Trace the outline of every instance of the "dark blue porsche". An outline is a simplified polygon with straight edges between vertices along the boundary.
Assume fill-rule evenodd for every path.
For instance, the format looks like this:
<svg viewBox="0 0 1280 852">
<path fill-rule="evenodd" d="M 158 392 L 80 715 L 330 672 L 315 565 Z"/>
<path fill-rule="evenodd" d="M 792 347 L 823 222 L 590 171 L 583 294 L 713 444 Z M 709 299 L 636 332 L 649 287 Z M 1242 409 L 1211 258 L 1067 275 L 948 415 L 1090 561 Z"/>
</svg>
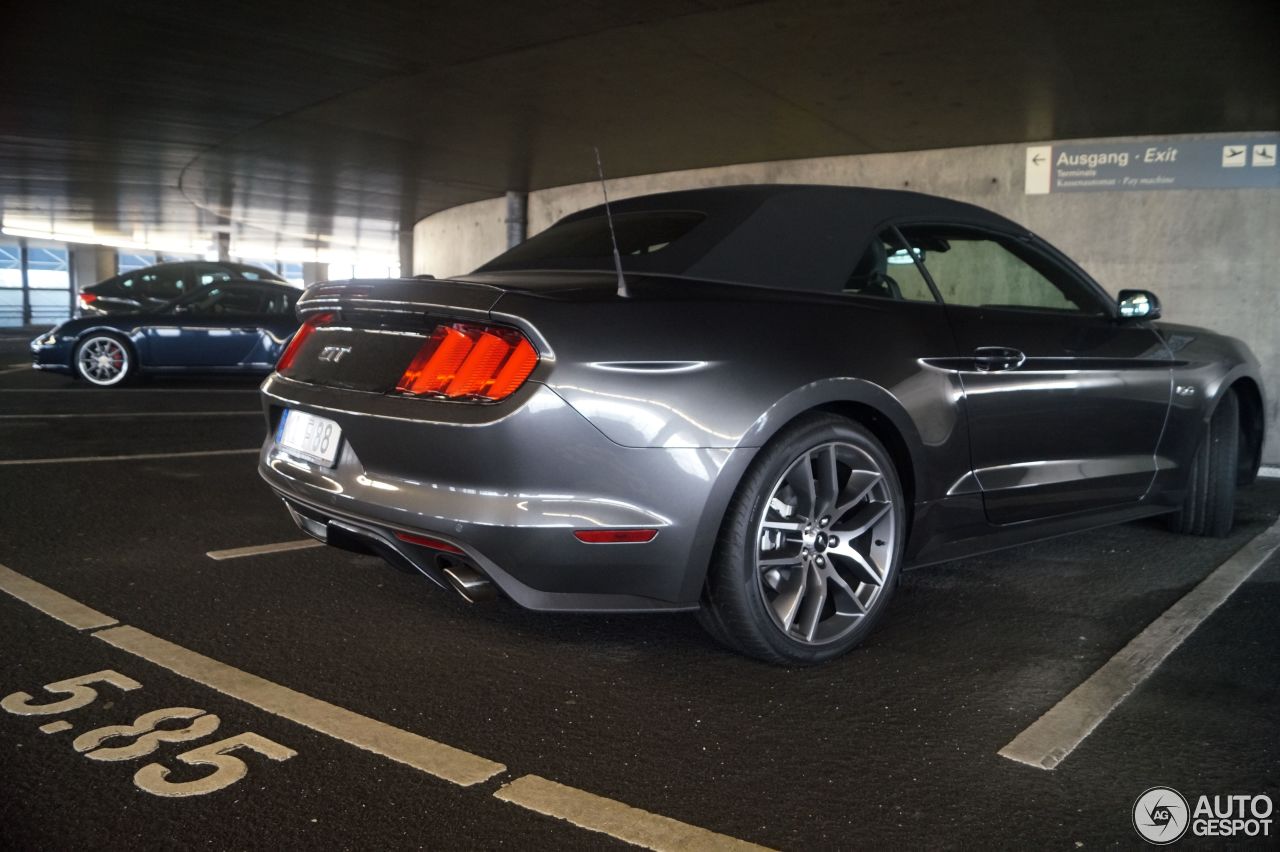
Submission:
<svg viewBox="0 0 1280 852">
<path fill-rule="evenodd" d="M 72 374 L 98 387 L 118 386 L 140 372 L 269 372 L 299 325 L 294 309 L 302 290 L 286 284 L 235 280 L 212 283 L 157 310 L 70 319 L 32 341 L 33 368 Z"/>
</svg>

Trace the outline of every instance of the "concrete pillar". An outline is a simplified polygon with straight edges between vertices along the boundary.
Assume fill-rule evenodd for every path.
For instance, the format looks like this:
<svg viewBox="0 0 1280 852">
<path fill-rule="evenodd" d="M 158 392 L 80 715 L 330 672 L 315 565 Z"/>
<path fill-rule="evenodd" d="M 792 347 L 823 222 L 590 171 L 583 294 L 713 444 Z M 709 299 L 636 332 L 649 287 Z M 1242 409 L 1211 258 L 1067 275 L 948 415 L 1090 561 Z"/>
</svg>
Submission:
<svg viewBox="0 0 1280 852">
<path fill-rule="evenodd" d="M 317 282 L 327 280 L 328 276 L 328 264 L 324 263 L 308 262 L 303 262 L 302 266 L 304 285 L 309 286 Z"/>
<path fill-rule="evenodd" d="M 214 234 L 218 260 L 224 262 L 230 261 L 230 232 L 220 231 Z"/>
<path fill-rule="evenodd" d="M 399 231 L 399 251 L 400 277 L 405 278 L 411 277 L 414 273 L 413 267 L 414 253 L 414 240 L 412 229 Z"/>
<path fill-rule="evenodd" d="M 506 194 L 506 203 L 507 247 L 511 248 L 521 243 L 525 240 L 527 232 L 527 192 L 509 191 Z"/>
<path fill-rule="evenodd" d="M 21 283 L 21 325 L 26 326 L 32 325 L 32 314 L 30 296 L 28 267 L 29 259 L 28 247 L 26 239 L 20 239 L 19 243 L 20 253 Z"/>
<path fill-rule="evenodd" d="M 77 294 L 86 287 L 115 275 L 118 267 L 118 256 L 115 249 L 99 246 L 81 245 L 70 248 L 70 261 L 73 289 Z"/>
</svg>

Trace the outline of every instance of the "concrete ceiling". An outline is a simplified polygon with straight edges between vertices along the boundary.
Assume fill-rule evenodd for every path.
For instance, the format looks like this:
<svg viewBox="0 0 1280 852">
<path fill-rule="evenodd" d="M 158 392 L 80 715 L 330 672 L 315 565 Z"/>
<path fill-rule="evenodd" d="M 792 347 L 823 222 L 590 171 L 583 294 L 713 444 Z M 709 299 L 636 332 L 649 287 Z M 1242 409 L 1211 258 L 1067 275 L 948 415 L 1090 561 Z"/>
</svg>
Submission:
<svg viewBox="0 0 1280 852">
<path fill-rule="evenodd" d="M 89 228 L 157 239 L 230 229 L 238 240 L 290 247 L 352 247 L 393 253 L 397 233 L 429 213 L 467 201 L 592 179 L 596 143 L 612 176 L 751 161 L 1094 136 L 1257 130 L 1280 128 L 1280 5 L 1270 0 L 1203 2 L 1077 0 L 1068 4 L 923 0 L 872 3 L 843 0 L 659 0 L 633 4 L 607 0 L 284 2 L 224 0 L 217 3 L 63 1 L 11 8 L 0 36 L 0 209 L 8 222 L 47 223 L 50 230 Z"/>
</svg>

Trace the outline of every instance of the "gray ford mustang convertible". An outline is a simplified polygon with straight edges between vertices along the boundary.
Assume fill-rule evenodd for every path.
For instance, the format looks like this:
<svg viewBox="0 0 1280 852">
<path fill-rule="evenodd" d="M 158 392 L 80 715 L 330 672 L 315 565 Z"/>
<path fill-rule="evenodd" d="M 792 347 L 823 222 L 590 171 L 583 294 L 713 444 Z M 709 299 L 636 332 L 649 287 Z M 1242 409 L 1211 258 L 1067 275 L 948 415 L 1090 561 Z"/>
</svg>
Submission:
<svg viewBox="0 0 1280 852">
<path fill-rule="evenodd" d="M 1243 343 L 1202 329 L 1156 322 L 1161 307 L 1151 292 L 1123 289 L 1115 300 L 1063 254 L 1013 222 L 974 206 L 914 193 L 815 186 L 747 186 L 669 193 L 613 203 L 576 213 L 462 278 L 332 282 L 313 286 L 297 305 L 304 323 L 262 389 L 270 431 L 259 469 L 306 533 L 337 547 L 372 552 L 474 600 L 499 592 L 527 608 L 556 611 L 694 611 L 719 642 L 752 656 L 784 664 L 816 663 L 837 656 L 862 641 L 885 610 L 902 570 L 1085 528 L 1165 513 L 1177 532 L 1221 536 L 1231 529 L 1235 487 L 1253 481 L 1259 465 L 1264 413 L 1257 362 Z"/>
</svg>

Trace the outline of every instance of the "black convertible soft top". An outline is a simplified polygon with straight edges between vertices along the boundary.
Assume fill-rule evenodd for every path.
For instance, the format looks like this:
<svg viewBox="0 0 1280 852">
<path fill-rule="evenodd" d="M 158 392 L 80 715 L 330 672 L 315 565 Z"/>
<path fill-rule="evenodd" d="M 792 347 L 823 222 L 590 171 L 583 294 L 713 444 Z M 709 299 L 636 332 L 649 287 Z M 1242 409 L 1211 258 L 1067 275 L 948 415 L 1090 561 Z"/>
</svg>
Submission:
<svg viewBox="0 0 1280 852">
<path fill-rule="evenodd" d="M 812 185 L 747 185 L 670 192 L 620 200 L 610 204 L 624 271 L 787 288 L 839 291 L 876 232 L 889 221 L 941 221 L 1022 233 L 1025 229 L 996 214 L 976 206 L 920 193 L 892 190 Z M 612 247 L 603 204 L 569 215 L 545 231 L 480 267 L 479 273 L 527 269 L 613 270 Z"/>
</svg>

